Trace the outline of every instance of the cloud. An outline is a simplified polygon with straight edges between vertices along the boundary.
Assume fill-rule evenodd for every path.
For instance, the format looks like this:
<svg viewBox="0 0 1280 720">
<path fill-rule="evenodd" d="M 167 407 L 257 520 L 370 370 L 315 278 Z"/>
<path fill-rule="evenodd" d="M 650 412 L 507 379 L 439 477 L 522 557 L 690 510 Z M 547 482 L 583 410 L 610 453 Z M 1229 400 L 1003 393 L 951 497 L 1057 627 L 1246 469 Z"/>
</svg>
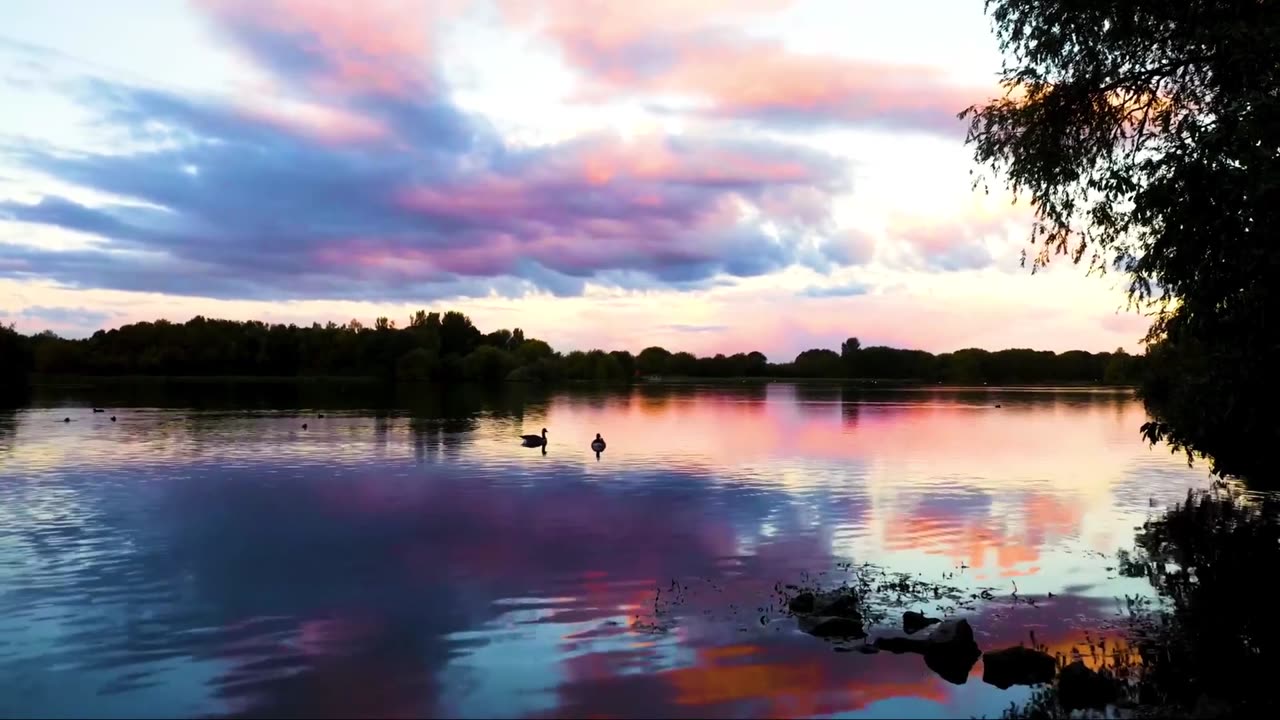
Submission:
<svg viewBox="0 0 1280 720">
<path fill-rule="evenodd" d="M 0 201 L 0 219 L 88 233 L 110 242 L 72 251 L 0 244 L 0 277 L 54 280 L 69 285 L 223 298 L 351 298 L 381 300 L 497 295 L 511 297 L 539 289 L 559 295 L 581 295 L 588 283 L 687 288 L 725 277 L 753 277 L 798 264 L 824 272 L 868 259 L 859 240 L 835 225 L 830 209 L 832 198 L 848 189 L 847 168 L 830 155 L 776 142 L 691 136 L 652 136 L 628 142 L 597 134 L 534 150 L 510 148 L 485 120 L 457 109 L 433 67 L 434 27 L 440 16 L 420 3 L 375 2 L 360 18 L 327 5 L 278 0 L 267 13 L 256 3 L 210 0 L 202 3 L 219 32 L 269 76 L 275 95 L 230 101 L 90 78 L 75 83 L 76 99 L 105 126 L 127 134 L 129 150 L 78 152 L 31 143 L 5 152 L 16 165 L 68 185 L 126 198 L 133 204 L 85 205 L 56 194 L 34 202 Z"/>
<path fill-rule="evenodd" d="M 28 306 L 9 313 L 9 320 L 25 326 L 37 326 L 43 329 L 48 329 L 75 334 L 86 334 L 101 327 L 116 316 L 113 312 L 96 311 L 81 307 L 39 306 Z"/>
<path fill-rule="evenodd" d="M 916 262 L 925 269 L 947 271 L 975 270 L 989 266 L 994 260 L 983 238 L 965 228 L 952 226 L 941 226 L 929 228 L 919 228 L 902 232 L 900 237 L 914 253 Z"/>
<path fill-rule="evenodd" d="M 720 333 L 729 330 L 729 326 L 720 324 L 688 324 L 674 323 L 661 326 L 663 329 L 681 333 Z"/>
<path fill-rule="evenodd" d="M 530 28 L 559 47 L 568 63 L 584 75 L 583 99 L 594 102 L 621 97 L 641 96 L 697 102 L 697 111 L 713 117 L 811 129 L 815 124 L 926 132 L 954 138 L 964 137 L 965 124 L 956 118 L 956 113 L 989 95 L 994 90 L 954 85 L 939 69 L 874 62 L 831 55 L 794 52 L 776 40 L 748 34 L 741 27 L 745 21 L 759 20 L 791 4 L 783 1 L 629 4 L 597 3 L 599 12 L 588 12 L 575 0 L 557 0 L 539 4 L 537 12 L 516 1 L 504 3 L 507 18 L 518 26 Z"/>
<path fill-rule="evenodd" d="M 842 285 L 826 286 L 814 286 L 803 289 L 799 293 L 802 297 L 816 298 L 850 297 L 864 295 L 871 291 L 872 286 L 866 283 L 856 282 L 851 282 Z"/>
<path fill-rule="evenodd" d="M 984 269 L 995 263 L 996 259 L 991 250 L 991 242 L 1006 246 L 1009 232 L 1021 216 L 1020 210 L 1006 215 L 962 217 L 926 224 L 915 223 L 890 229 L 890 235 L 895 239 L 899 263 L 910 267 L 938 272 L 953 272 Z"/>
</svg>

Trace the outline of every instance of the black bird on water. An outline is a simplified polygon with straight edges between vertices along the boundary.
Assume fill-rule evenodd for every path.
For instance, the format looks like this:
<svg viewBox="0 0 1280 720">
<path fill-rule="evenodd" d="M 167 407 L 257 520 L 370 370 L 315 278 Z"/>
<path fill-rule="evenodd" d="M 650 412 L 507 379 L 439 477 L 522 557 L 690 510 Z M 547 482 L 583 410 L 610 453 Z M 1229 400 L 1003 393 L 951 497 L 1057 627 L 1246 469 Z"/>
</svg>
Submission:
<svg viewBox="0 0 1280 720">
<path fill-rule="evenodd" d="M 591 442 L 590 447 L 596 454 L 597 459 L 599 460 L 601 454 L 606 448 L 606 443 L 600 434 L 597 432 L 595 439 Z"/>
<path fill-rule="evenodd" d="M 63 422 L 65 423 L 69 423 L 71 421 L 69 417 L 65 417 Z"/>
<path fill-rule="evenodd" d="M 531 448 L 536 447 L 542 448 L 544 455 L 546 452 L 547 437 L 546 439 L 547 429 L 543 428 L 540 436 L 528 434 L 520 436 L 522 446 Z"/>
<path fill-rule="evenodd" d="M 112 422 L 116 422 L 117 420 L 116 416 L 112 415 L 110 419 L 111 421 Z"/>
<path fill-rule="evenodd" d="M 95 407 L 92 410 L 93 413 L 104 413 L 105 411 L 104 409 Z"/>
<path fill-rule="evenodd" d="M 308 428 L 308 424 L 307 423 L 303 423 L 301 427 L 304 431 L 305 430 Z"/>
</svg>

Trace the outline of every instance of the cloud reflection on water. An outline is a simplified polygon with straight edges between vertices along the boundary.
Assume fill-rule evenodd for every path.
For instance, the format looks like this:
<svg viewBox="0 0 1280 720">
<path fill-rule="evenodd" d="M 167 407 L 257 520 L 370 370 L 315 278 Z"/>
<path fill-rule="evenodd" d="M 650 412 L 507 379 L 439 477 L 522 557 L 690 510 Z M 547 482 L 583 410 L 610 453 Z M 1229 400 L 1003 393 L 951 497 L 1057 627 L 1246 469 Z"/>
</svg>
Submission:
<svg viewBox="0 0 1280 720">
<path fill-rule="evenodd" d="M 144 707 L 165 714 L 271 716 L 558 715 L 636 716 L 813 715 L 867 712 L 994 713 L 1020 695 L 980 684 L 980 664 L 963 688 L 944 683 L 915 656 L 837 654 L 783 620 L 761 624 L 756 607 L 771 601 L 772 587 L 843 560 L 871 561 L 934 578 L 968 564 L 953 582 L 1004 587 L 1009 580 L 1040 596 L 1037 608 L 994 601 L 970 617 L 986 650 L 1025 641 L 1033 628 L 1040 642 L 1066 649 L 1115 620 L 1111 596 L 1136 591 L 1110 576 L 1091 544 L 1101 526 L 1123 544 L 1134 493 L 1110 494 L 1140 478 L 1151 495 L 1180 494 L 1201 475 L 1138 440 L 1141 406 L 1110 395 L 1006 395 L 998 412 L 987 395 L 855 396 L 837 389 L 770 387 L 522 397 L 518 403 L 491 397 L 446 413 L 399 408 L 340 410 L 299 433 L 299 411 L 257 413 L 126 409 L 116 427 L 81 418 L 66 428 L 51 421 L 76 409 L 34 408 L 0 420 L 11 437 L 0 498 L 0 691 L 0 714 L 83 713 L 109 692 L 121 714 Z M 655 591 L 673 580 L 693 586 L 671 633 L 655 635 L 637 631 L 653 609 Z M 548 456 L 524 452 L 511 438 L 535 424 L 552 430 Z M 598 464 L 585 444 L 599 430 L 611 444 Z"/>
</svg>

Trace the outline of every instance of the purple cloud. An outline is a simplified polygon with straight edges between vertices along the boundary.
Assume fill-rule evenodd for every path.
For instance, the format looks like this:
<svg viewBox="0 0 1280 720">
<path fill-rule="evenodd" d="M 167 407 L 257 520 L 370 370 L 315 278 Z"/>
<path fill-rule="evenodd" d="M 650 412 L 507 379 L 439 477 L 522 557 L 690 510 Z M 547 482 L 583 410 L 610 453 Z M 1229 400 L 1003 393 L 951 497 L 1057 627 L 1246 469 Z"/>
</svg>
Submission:
<svg viewBox="0 0 1280 720">
<path fill-rule="evenodd" d="M 288 22 L 241 3 L 213 2 L 210 13 L 226 38 L 279 82 L 287 98 L 307 111 L 289 116 L 259 107 L 94 79 L 77 83 L 77 99 L 109 128 L 124 131 L 144 149 L 133 152 L 78 152 L 32 144 L 5 153 L 19 166 L 69 184 L 129 198 L 140 204 L 90 207 L 53 194 L 36 203 L 0 202 L 0 218 L 82 232 L 109 239 L 104 246 L 70 251 L 0 245 L 0 277 L 47 278 L 71 285 L 230 298 L 349 298 L 395 300 L 498 294 L 516 296 L 538 289 L 561 295 L 580 295 L 588 281 L 625 287 L 698 286 L 723 276 L 752 277 L 797 264 L 824 271 L 867 261 L 856 242 L 835 226 L 829 211 L 831 198 L 847 188 L 846 168 L 829 155 L 772 142 L 669 137 L 628 144 L 598 135 L 535 150 L 509 148 L 484 120 L 457 109 L 417 53 L 428 37 L 350 26 L 341 11 L 307 6 Z"/>
</svg>

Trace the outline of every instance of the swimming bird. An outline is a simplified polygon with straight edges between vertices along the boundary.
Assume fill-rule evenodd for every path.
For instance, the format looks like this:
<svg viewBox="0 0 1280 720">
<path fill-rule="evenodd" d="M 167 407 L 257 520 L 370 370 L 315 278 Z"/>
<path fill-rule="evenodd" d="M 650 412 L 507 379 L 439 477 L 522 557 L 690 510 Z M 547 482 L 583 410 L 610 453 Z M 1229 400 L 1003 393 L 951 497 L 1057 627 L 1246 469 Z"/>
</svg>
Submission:
<svg viewBox="0 0 1280 720">
<path fill-rule="evenodd" d="M 69 423 L 71 421 L 69 417 L 65 417 L 63 422 L 65 423 Z"/>
<path fill-rule="evenodd" d="M 521 435 L 522 445 L 525 447 L 541 447 L 545 448 L 547 441 L 546 437 L 547 429 L 543 428 L 541 432 L 541 436 L 537 435 Z"/>
<path fill-rule="evenodd" d="M 112 422 L 116 422 L 117 418 L 113 415 L 110 419 Z"/>
<path fill-rule="evenodd" d="M 93 408 L 92 411 L 94 413 L 101 413 L 105 412 L 105 410 L 101 408 Z"/>
<path fill-rule="evenodd" d="M 325 414 L 324 413 L 320 413 L 316 416 L 319 418 L 325 418 Z"/>
<path fill-rule="evenodd" d="M 304 431 L 305 430 L 308 428 L 308 424 L 307 423 L 303 423 L 301 427 Z"/>
<path fill-rule="evenodd" d="M 591 449 L 598 454 L 602 452 L 606 449 L 606 443 L 600 434 L 598 432 L 595 438 L 590 445 Z"/>
</svg>

